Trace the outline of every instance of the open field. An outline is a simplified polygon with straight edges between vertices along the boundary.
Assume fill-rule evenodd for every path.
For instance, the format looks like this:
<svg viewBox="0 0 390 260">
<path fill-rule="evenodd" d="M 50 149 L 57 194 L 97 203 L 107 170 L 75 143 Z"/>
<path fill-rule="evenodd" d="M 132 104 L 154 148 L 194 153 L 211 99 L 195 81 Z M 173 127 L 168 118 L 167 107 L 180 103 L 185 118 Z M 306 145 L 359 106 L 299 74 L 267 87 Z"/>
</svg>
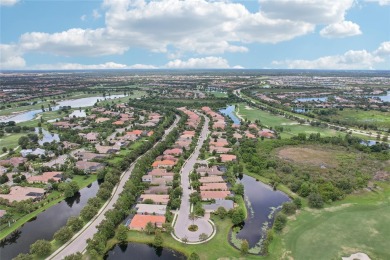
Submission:
<svg viewBox="0 0 390 260">
<path fill-rule="evenodd" d="M 362 124 L 366 123 L 372 125 L 376 125 L 377 127 L 389 129 L 390 127 L 390 112 L 384 112 L 373 110 L 368 111 L 360 110 L 349 109 L 345 109 L 341 111 L 337 111 L 337 115 L 332 115 L 328 117 L 335 120 L 337 120 L 344 121 L 350 124 L 352 124 L 355 122 L 362 123 Z"/>
<path fill-rule="evenodd" d="M 327 165 L 325 166 L 338 167 L 337 156 L 342 153 L 338 151 L 326 150 L 322 150 L 313 148 L 305 147 L 285 147 L 287 148 L 280 149 L 277 153 L 278 157 L 288 161 L 291 161 L 297 163 L 308 164 L 316 166 Z"/>
<path fill-rule="evenodd" d="M 285 129 L 281 134 L 282 138 L 285 137 L 290 137 L 298 134 L 299 133 L 304 133 L 308 134 L 313 133 L 320 133 L 325 136 L 333 136 L 341 133 L 327 128 L 313 127 L 309 125 L 299 125 L 297 121 L 290 120 L 281 116 L 275 115 L 265 111 L 252 107 L 249 108 L 246 104 L 242 103 L 238 104 L 237 103 L 238 111 L 236 109 L 236 113 L 251 121 L 260 120 L 261 123 L 269 127 L 281 126 Z"/>
<path fill-rule="evenodd" d="M 390 234 L 390 188 L 389 184 L 380 183 L 382 190 L 378 190 L 374 192 L 366 192 L 356 195 L 351 195 L 341 202 L 337 203 L 333 206 L 320 210 L 313 210 L 305 209 L 301 211 L 295 220 L 290 220 L 284 233 L 282 241 L 285 246 L 284 253 L 284 259 L 341 259 L 341 256 L 348 256 L 353 253 L 362 252 L 367 254 L 372 259 L 390 259 L 390 253 L 388 245 Z"/>
<path fill-rule="evenodd" d="M 9 134 L 5 134 L 5 136 L 1 137 L 0 140 L 0 148 L 5 147 L 10 148 L 14 148 L 18 146 L 18 141 L 21 136 L 27 135 L 27 133 L 13 133 Z"/>
<path fill-rule="evenodd" d="M 208 92 L 214 95 L 215 97 L 220 98 L 225 98 L 229 96 L 225 93 L 213 91 L 214 92 Z"/>
</svg>

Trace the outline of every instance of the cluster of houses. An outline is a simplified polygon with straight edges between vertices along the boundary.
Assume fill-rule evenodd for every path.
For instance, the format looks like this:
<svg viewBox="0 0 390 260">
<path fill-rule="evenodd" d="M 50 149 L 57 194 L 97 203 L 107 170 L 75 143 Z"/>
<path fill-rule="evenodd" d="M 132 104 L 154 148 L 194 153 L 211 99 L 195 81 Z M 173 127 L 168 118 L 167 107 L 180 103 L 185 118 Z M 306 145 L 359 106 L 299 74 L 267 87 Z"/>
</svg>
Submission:
<svg viewBox="0 0 390 260">
<path fill-rule="evenodd" d="M 156 227 L 161 228 L 166 221 L 165 215 L 170 198 L 169 193 L 169 189 L 172 185 L 174 174 L 172 170 L 175 167 L 185 151 L 189 149 L 191 144 L 194 139 L 196 134 L 195 130 L 184 130 L 181 134 L 173 145 L 173 146 L 165 150 L 162 155 L 158 156 L 152 164 L 150 169 L 146 174 L 142 176 L 142 181 L 148 184 L 148 187 L 139 198 L 139 203 L 135 206 L 136 214 L 132 217 L 128 227 L 134 230 L 144 230 L 147 224 L 151 223 Z M 200 122 L 200 116 L 193 112 L 184 108 L 180 108 L 181 111 L 188 115 L 187 125 L 187 129 L 193 129 L 197 128 Z"/>
</svg>

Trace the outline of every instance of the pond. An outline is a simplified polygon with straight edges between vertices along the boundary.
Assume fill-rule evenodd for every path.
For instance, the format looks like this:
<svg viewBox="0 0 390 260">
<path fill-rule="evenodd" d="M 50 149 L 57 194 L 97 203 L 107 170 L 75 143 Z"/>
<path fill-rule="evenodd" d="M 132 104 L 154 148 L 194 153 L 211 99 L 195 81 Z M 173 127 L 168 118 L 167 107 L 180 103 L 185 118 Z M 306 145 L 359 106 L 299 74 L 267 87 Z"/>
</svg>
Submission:
<svg viewBox="0 0 390 260">
<path fill-rule="evenodd" d="M 42 128 L 42 139 L 38 140 L 39 145 L 43 145 L 46 142 L 51 143 L 52 141 L 59 142 L 60 140 L 59 135 L 55 133 L 51 133 L 46 130 Z M 35 129 L 35 133 L 39 135 L 39 129 L 37 126 Z"/>
<path fill-rule="evenodd" d="M 93 106 L 98 100 L 113 99 L 124 97 L 124 95 L 110 95 L 112 96 L 101 97 L 103 96 L 95 97 L 91 97 L 76 99 L 69 100 L 65 100 L 58 102 L 59 105 L 52 107 L 52 111 L 54 111 L 58 110 L 60 106 L 70 106 L 74 108 Z M 42 112 L 42 108 L 37 110 L 33 110 L 26 112 L 21 113 L 4 119 L 0 119 L 0 122 L 4 122 L 13 121 L 17 123 L 28 121 L 34 119 L 36 115 Z"/>
<path fill-rule="evenodd" d="M 236 106 L 233 105 L 229 106 L 224 109 L 219 110 L 219 112 L 226 116 L 227 116 L 232 120 L 234 124 L 240 125 L 240 119 L 236 116 L 234 112 L 235 112 L 235 107 Z"/>
<path fill-rule="evenodd" d="M 121 260 L 136 259 L 159 260 L 175 260 L 173 259 L 183 260 L 188 259 L 184 255 L 178 252 L 174 251 L 170 249 L 162 248 L 157 248 L 150 245 L 137 243 L 131 243 L 127 244 L 120 244 L 116 245 L 113 249 L 108 252 L 104 259 L 107 260 Z"/>
<path fill-rule="evenodd" d="M 370 96 L 366 96 L 368 97 L 379 98 L 381 101 L 386 102 L 390 102 L 390 90 L 386 95 L 382 95 Z"/>
<path fill-rule="evenodd" d="M 70 114 L 69 115 L 70 118 L 75 117 L 86 117 L 86 113 L 85 110 L 76 110 L 74 111 Z"/>
<path fill-rule="evenodd" d="M 309 102 L 316 101 L 325 102 L 327 101 L 327 97 L 310 97 L 306 98 L 299 98 L 295 99 L 295 101 L 304 102 Z"/>
<path fill-rule="evenodd" d="M 30 245 L 34 243 L 36 240 L 41 239 L 51 240 L 56 231 L 66 224 L 67 220 L 70 216 L 77 216 L 90 198 L 95 196 L 99 187 L 97 180 L 95 182 L 83 189 L 73 197 L 60 202 L 40 214 L 35 218 L 26 223 L 19 229 L 0 241 L 0 259 L 9 260 L 15 257 L 20 253 L 28 253 Z"/>
<path fill-rule="evenodd" d="M 269 186 L 259 181 L 252 177 L 243 174 L 243 178 L 239 180 L 244 186 L 245 201 L 248 213 L 248 217 L 245 221 L 244 225 L 238 233 L 236 238 L 245 239 L 248 241 L 250 248 L 254 247 L 261 239 L 265 237 L 266 233 L 263 228 L 263 226 L 270 227 L 272 226 L 275 214 L 284 202 L 290 201 L 290 198 L 283 192 L 274 190 Z"/>
</svg>

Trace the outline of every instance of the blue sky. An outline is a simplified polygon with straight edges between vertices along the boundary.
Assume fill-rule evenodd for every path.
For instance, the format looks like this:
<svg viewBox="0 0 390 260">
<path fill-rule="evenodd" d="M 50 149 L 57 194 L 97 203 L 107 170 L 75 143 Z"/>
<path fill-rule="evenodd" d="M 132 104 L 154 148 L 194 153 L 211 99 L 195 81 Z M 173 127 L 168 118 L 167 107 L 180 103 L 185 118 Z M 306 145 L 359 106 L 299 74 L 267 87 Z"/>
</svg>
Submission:
<svg viewBox="0 0 390 260">
<path fill-rule="evenodd" d="M 215 0 L 211 1 L 201 0 L 120 0 L 84 1 L 0 0 L 0 28 L 0 69 L 95 69 L 118 68 L 242 68 L 259 69 L 266 68 L 321 69 L 390 69 L 390 0 L 253 0 L 241 1 Z"/>
</svg>

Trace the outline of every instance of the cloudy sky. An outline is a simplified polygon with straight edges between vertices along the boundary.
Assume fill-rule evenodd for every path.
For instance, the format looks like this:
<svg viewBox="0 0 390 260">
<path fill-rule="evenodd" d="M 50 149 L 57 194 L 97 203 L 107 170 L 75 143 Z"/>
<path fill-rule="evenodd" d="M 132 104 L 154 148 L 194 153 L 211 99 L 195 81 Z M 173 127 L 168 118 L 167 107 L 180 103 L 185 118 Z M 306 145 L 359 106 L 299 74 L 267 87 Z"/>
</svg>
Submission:
<svg viewBox="0 0 390 260">
<path fill-rule="evenodd" d="M 260 69 L 266 68 L 319 69 L 390 69 L 390 0 L 203 0 L 89 0 L 85 1 L 67 0 L 0 0 L 0 55 L 1 69 L 104 69 L 127 68 L 141 69 L 178 68 L 237 68 Z"/>
</svg>

